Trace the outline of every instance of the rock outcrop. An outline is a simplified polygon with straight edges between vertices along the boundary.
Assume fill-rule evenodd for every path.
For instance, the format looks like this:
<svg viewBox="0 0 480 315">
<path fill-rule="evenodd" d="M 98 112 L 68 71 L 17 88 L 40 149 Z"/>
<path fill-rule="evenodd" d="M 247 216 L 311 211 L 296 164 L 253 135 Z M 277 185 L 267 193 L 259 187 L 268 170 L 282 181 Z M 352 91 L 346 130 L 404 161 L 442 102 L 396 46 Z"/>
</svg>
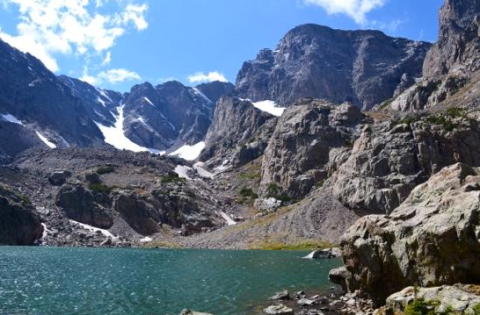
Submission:
<svg viewBox="0 0 480 315">
<path fill-rule="evenodd" d="M 68 218 L 75 221 L 104 229 L 109 229 L 113 224 L 113 220 L 105 208 L 95 200 L 101 198 L 99 197 L 95 198 L 94 194 L 80 185 L 64 185 L 61 189 L 57 197 L 56 205 L 63 210 Z"/>
<path fill-rule="evenodd" d="M 203 161 L 211 160 L 210 164 L 224 164 L 226 159 L 228 164 L 233 164 L 237 166 L 243 165 L 261 156 L 267 145 L 267 142 L 274 128 L 277 121 L 276 117 L 272 115 L 255 108 L 250 101 L 232 97 L 227 97 L 220 100 L 217 104 L 212 124 L 206 136 L 206 147 L 203 151 L 199 159 Z"/>
<path fill-rule="evenodd" d="M 335 103 L 350 102 L 364 110 L 391 98 L 399 85 L 405 86 L 407 82 L 401 79 L 405 76 L 413 78 L 421 77 L 424 58 L 431 45 L 427 43 L 389 37 L 379 31 L 343 31 L 312 24 L 299 26 L 288 32 L 278 45 L 275 51 L 263 49 L 254 61 L 245 62 L 237 77 L 237 91 L 240 96 L 256 101 L 272 100 L 281 105 L 289 105 L 303 97 L 312 97 L 326 99 Z"/>
<path fill-rule="evenodd" d="M 278 122 L 275 131 L 271 137 L 263 158 L 261 185 L 264 193 L 268 194 L 269 185 L 278 185 L 280 190 L 292 198 L 300 198 L 306 195 L 317 184 L 326 180 L 335 169 L 337 159 L 345 159 L 352 144 L 358 136 L 357 128 L 364 118 L 359 109 L 349 104 L 338 106 L 327 102 L 312 100 L 305 100 L 287 109 Z"/>
<path fill-rule="evenodd" d="M 480 96 L 478 90 L 468 84 L 478 84 L 480 65 L 480 0 L 467 1 L 459 0 L 447 0 L 441 10 L 440 15 L 440 28 L 438 41 L 427 54 L 423 67 L 423 80 L 408 89 L 391 102 L 391 108 L 396 111 L 411 111 L 427 109 L 436 106 L 458 94 L 462 94 L 462 99 L 475 98 L 468 102 L 462 101 L 466 107 L 478 107 Z"/>
<path fill-rule="evenodd" d="M 387 314 L 393 314 L 406 311 L 407 307 L 416 301 L 421 301 L 430 307 L 435 314 L 440 314 L 448 312 L 458 314 L 476 314 L 480 308 L 480 287 L 472 285 L 458 285 L 454 286 L 446 286 L 427 288 L 422 288 L 408 287 L 400 292 L 394 294 L 387 298 L 386 306 L 382 309 L 382 313 Z"/>
<path fill-rule="evenodd" d="M 355 223 L 344 235 L 341 243 L 345 264 L 349 273 L 345 283 L 348 289 L 352 292 L 359 289 L 370 294 L 376 303 L 383 304 L 388 296 L 403 289 L 407 286 L 418 285 L 427 287 L 460 283 L 480 283 L 480 170 L 461 164 L 456 164 L 442 170 L 427 182 L 414 189 L 406 201 L 388 216 L 382 215 L 365 216 Z"/>
<path fill-rule="evenodd" d="M 42 237 L 43 229 L 38 215 L 27 197 L 13 190 L 7 186 L 0 184 L 0 245 L 32 245 Z"/>
<path fill-rule="evenodd" d="M 369 213 L 389 213 L 401 204 L 415 187 L 446 166 L 461 162 L 476 166 L 480 166 L 480 127 L 475 119 L 460 118 L 456 119 L 451 131 L 448 125 L 432 123 L 432 119 L 427 118 L 412 123 L 390 122 L 373 124 L 365 126 L 359 139 L 354 143 L 352 151 L 346 162 L 340 165 L 329 184 L 333 185 L 333 192 L 341 202 L 351 209 L 367 211 Z"/>
</svg>

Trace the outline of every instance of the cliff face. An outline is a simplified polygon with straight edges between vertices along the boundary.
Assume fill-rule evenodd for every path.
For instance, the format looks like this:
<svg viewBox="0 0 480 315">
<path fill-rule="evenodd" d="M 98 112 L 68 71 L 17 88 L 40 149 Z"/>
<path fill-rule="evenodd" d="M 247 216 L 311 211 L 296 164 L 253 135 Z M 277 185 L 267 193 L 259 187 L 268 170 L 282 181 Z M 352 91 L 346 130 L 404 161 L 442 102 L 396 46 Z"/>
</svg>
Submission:
<svg viewBox="0 0 480 315">
<path fill-rule="evenodd" d="M 469 108 L 477 108 L 480 103 L 479 83 L 480 79 L 480 0 L 465 1 L 461 0 L 447 0 L 441 10 L 440 15 L 440 28 L 438 41 L 427 54 L 423 68 L 423 80 L 410 88 L 394 99 L 390 106 L 392 110 L 408 112 L 433 108 L 439 105 L 452 106 L 456 103 Z"/>
<path fill-rule="evenodd" d="M 433 77 L 439 75 L 445 75 L 459 67 L 464 68 L 469 72 L 474 72 L 480 69 L 480 0 L 447 0 L 441 10 L 440 15 L 440 28 L 438 41 L 428 53 L 424 64 L 423 71 L 424 77 Z"/>
<path fill-rule="evenodd" d="M 40 239 L 42 236 L 43 228 L 40 222 L 40 219 L 27 197 L 15 191 L 9 187 L 0 183 L 0 245 L 33 245 L 35 241 Z"/>
<path fill-rule="evenodd" d="M 273 100 L 279 104 L 288 106 L 302 97 L 311 97 L 325 99 L 337 103 L 350 102 L 363 109 L 368 109 L 392 97 L 400 84 L 405 85 L 405 78 L 402 82 L 402 77 L 416 78 L 421 76 L 422 67 L 425 56 L 431 44 L 389 37 L 378 31 L 340 31 L 317 25 L 310 24 L 297 27 L 285 35 L 274 51 L 266 49 L 261 51 L 255 59 L 244 64 L 237 77 L 237 91 L 241 97 L 249 98 L 254 101 Z"/>
<path fill-rule="evenodd" d="M 359 289 L 369 293 L 381 306 L 390 294 L 397 292 L 410 285 L 433 286 L 460 283 L 480 283 L 480 224 L 479 217 L 480 195 L 479 189 L 480 185 L 479 170 L 462 164 L 457 164 L 442 170 L 426 183 L 416 188 L 405 202 L 389 216 L 366 216 L 355 223 L 343 237 L 342 246 L 345 264 L 350 275 L 345 279 L 348 289 L 352 292 Z"/>
</svg>

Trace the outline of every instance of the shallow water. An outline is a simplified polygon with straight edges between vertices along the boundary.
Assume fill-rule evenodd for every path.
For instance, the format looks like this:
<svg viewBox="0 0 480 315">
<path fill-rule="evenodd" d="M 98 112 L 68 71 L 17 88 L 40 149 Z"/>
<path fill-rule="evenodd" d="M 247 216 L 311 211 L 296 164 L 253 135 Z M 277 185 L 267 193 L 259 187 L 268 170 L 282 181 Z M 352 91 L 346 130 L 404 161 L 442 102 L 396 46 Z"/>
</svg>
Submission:
<svg viewBox="0 0 480 315">
<path fill-rule="evenodd" d="M 327 277 L 329 270 L 340 265 L 340 260 L 306 260 L 301 258 L 307 252 L 220 251 L 198 250 L 153 250 L 131 249 L 43 248 L 0 247 L 0 315 L 8 314 L 49 315 L 63 314 L 70 315 L 103 315 L 107 314 L 124 315 L 150 315 L 179 314 L 184 307 L 220 315 L 233 315 L 254 314 L 253 307 L 263 302 L 274 293 L 282 289 L 294 290 L 321 290 L 330 288 Z"/>
</svg>

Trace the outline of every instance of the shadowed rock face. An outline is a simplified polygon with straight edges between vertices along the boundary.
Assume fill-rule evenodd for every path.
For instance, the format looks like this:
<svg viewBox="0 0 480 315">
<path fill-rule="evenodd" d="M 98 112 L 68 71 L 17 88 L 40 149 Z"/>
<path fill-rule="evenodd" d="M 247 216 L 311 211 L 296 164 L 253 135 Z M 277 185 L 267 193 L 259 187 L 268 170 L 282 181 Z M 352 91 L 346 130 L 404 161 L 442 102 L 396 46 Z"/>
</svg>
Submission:
<svg viewBox="0 0 480 315">
<path fill-rule="evenodd" d="M 406 201 L 389 216 L 366 216 L 355 223 L 344 236 L 341 244 L 346 267 L 351 274 L 346 280 L 346 285 L 351 292 L 361 289 L 370 294 L 378 304 L 383 304 L 389 295 L 400 290 L 409 285 L 434 286 L 459 283 L 480 283 L 480 183 L 479 170 L 462 164 L 456 164 L 443 170 L 415 189 Z"/>
<path fill-rule="evenodd" d="M 41 238 L 43 230 L 40 219 L 26 197 L 25 197 L 6 186 L 0 184 L 0 245 L 33 245 L 35 241 Z"/>
<path fill-rule="evenodd" d="M 193 145 L 203 140 L 211 123 L 214 103 L 196 90 L 185 86 L 178 82 L 171 81 L 155 87 L 148 83 L 135 86 L 125 99 L 125 134 L 134 142 L 144 147 L 165 150 L 176 143 Z"/>
<path fill-rule="evenodd" d="M 218 102 L 215 111 L 213 122 L 207 133 L 206 140 L 206 147 L 200 156 L 200 160 L 205 161 L 210 159 L 216 160 L 220 163 L 226 160 L 231 163 L 238 165 L 243 165 L 262 155 L 266 147 L 268 139 L 273 131 L 277 118 L 254 107 L 252 102 L 233 97 L 224 97 Z"/>
<path fill-rule="evenodd" d="M 195 87 L 202 93 L 215 104 L 216 104 L 218 100 L 222 97 L 227 96 L 233 92 L 235 88 L 235 86 L 231 83 L 227 83 L 216 81 L 214 82 L 201 84 Z"/>
<path fill-rule="evenodd" d="M 317 25 L 309 24 L 294 28 L 280 42 L 275 51 L 267 49 L 261 51 L 255 60 L 244 63 L 237 77 L 237 91 L 240 96 L 256 101 L 273 100 L 282 105 L 290 105 L 295 101 L 303 97 L 312 97 L 326 99 L 335 103 L 350 102 L 363 109 L 370 109 L 375 105 L 391 98 L 400 84 L 405 85 L 404 76 L 415 78 L 421 76 L 424 58 L 431 44 L 389 37 L 379 31 L 340 31 Z"/>
<path fill-rule="evenodd" d="M 33 146 L 37 145 L 46 147 L 35 134 L 35 130 L 40 133 L 61 148 L 68 145 L 93 146 L 100 144 L 103 139 L 101 132 L 90 118 L 80 99 L 72 95 L 71 89 L 67 86 L 52 73 L 37 59 L 29 54 L 25 54 L 12 47 L 0 40 L 0 114 L 11 114 L 24 123 L 16 126 L 18 132 L 8 127 L 0 129 L 0 138 L 11 137 L 18 137 L 21 145 L 2 146 L 2 151 L 9 155 L 14 155 L 25 146 Z M 0 127 L 9 123 L 0 119 Z"/>
<path fill-rule="evenodd" d="M 74 186 L 72 185 L 65 185 L 60 191 L 57 197 L 57 206 L 63 210 L 68 218 L 78 222 L 105 229 L 110 228 L 113 224 L 113 220 L 102 206 L 96 202 L 94 195 L 83 187 L 79 185 Z"/>
</svg>

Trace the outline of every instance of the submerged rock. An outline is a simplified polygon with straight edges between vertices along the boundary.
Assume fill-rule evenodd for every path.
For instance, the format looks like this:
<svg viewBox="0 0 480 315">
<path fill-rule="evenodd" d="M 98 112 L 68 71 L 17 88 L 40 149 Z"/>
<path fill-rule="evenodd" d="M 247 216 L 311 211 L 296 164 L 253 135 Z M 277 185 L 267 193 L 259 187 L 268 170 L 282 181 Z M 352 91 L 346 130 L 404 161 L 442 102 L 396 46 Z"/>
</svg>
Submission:
<svg viewBox="0 0 480 315">
<path fill-rule="evenodd" d="M 290 299 L 290 295 L 288 291 L 286 290 L 282 291 L 277 293 L 273 296 L 269 298 L 269 300 L 274 301 L 284 300 L 288 300 Z"/>
<path fill-rule="evenodd" d="M 209 313 L 196 312 L 188 309 L 184 309 L 180 314 L 181 315 L 213 315 Z"/>
<path fill-rule="evenodd" d="M 264 313 L 270 315 L 281 315 L 279 314 L 286 315 L 292 315 L 294 314 L 293 309 L 290 308 L 282 304 L 278 304 L 280 305 L 274 305 L 264 309 Z"/>
</svg>

